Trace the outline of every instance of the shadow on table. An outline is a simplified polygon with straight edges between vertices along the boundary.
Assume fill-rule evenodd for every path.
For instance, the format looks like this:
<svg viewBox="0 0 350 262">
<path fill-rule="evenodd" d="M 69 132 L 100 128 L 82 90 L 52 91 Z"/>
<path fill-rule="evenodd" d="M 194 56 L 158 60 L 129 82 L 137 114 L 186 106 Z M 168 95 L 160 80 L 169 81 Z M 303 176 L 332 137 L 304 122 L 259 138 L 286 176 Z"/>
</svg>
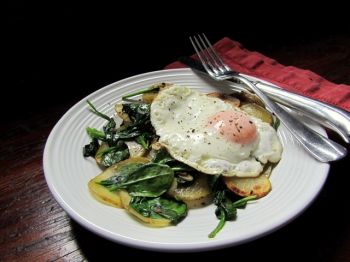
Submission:
<svg viewBox="0 0 350 262">
<path fill-rule="evenodd" d="M 286 261 L 293 260 L 298 261 L 301 259 L 304 261 L 343 261 L 350 257 L 350 252 L 348 246 L 350 242 L 349 232 L 350 216 L 347 211 L 347 205 L 349 177 L 344 170 L 350 158 L 348 157 L 332 165 L 329 177 L 324 188 L 313 204 L 299 217 L 290 224 L 271 234 L 249 243 L 229 248 L 207 252 L 195 253 L 181 253 L 171 254 L 172 258 L 185 259 L 195 258 L 199 255 L 205 255 L 208 259 L 229 258 L 236 261 L 265 260 L 267 259 L 271 261 L 277 260 Z M 72 221 L 71 223 L 76 239 L 81 251 L 88 261 L 97 261 L 102 258 L 119 259 L 127 257 L 134 258 L 138 257 L 157 258 L 158 260 L 169 259 L 169 253 L 160 253 L 140 250 L 120 245 L 100 237 L 89 231 Z"/>
</svg>

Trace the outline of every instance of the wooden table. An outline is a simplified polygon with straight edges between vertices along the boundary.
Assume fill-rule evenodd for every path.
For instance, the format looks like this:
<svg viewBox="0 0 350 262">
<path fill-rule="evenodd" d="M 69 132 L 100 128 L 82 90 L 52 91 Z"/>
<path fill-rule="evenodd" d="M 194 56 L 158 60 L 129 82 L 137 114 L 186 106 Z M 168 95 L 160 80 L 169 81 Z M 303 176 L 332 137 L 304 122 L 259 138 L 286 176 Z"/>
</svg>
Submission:
<svg viewBox="0 0 350 262">
<path fill-rule="evenodd" d="M 0 180 L 0 261 L 12 261 L 16 260 L 29 261 L 81 260 L 98 261 L 101 255 L 110 260 L 116 261 L 122 257 L 167 259 L 170 254 L 156 253 L 134 249 L 108 241 L 90 232 L 69 218 L 52 196 L 45 182 L 42 163 L 43 150 L 50 131 L 62 115 L 76 102 L 95 89 L 129 75 L 159 69 L 174 60 L 180 55 L 192 53 L 191 47 L 182 45 L 175 54 L 164 56 L 162 52 L 150 67 L 147 63 L 129 64 L 124 72 L 100 71 L 94 75 L 92 70 L 86 72 L 85 76 L 91 80 L 90 84 L 85 81 L 86 86 L 70 92 L 65 96 L 57 94 L 58 98 L 49 102 L 43 102 L 43 106 L 29 106 L 41 100 L 35 99 L 29 102 L 22 97 L 23 108 L 17 111 L 18 115 L 9 117 L 2 122 L 0 130 L 1 137 L 0 158 L 1 173 Z M 350 261 L 350 216 L 348 211 L 349 205 L 349 157 L 331 165 L 329 177 L 322 191 L 313 204 L 295 220 L 276 232 L 252 242 L 240 246 L 204 253 L 210 259 L 226 258 L 230 257 L 236 261 L 262 260 L 287 259 L 298 261 Z M 334 82 L 350 84 L 350 36 L 346 34 L 321 34 L 305 39 L 301 36 L 296 39 L 263 40 L 257 41 L 245 35 L 236 35 L 232 34 L 232 38 L 239 40 L 247 47 L 264 53 L 287 65 L 293 65 L 312 70 Z M 52 83 L 42 83 L 50 77 L 40 75 L 33 78 L 24 78 L 24 83 L 16 82 L 18 86 L 22 86 L 22 91 L 27 94 L 23 87 L 26 83 L 32 88 Z M 80 81 L 63 69 L 61 76 L 65 80 L 71 80 L 74 85 Z M 198 254 L 172 254 L 173 259 L 195 258 Z M 30 71 L 34 73 L 41 70 L 45 72 L 45 64 Z M 224 35 L 211 33 L 211 39 L 218 39 Z M 178 34 L 182 41 L 187 41 L 187 35 Z M 331 137 L 340 142 L 337 136 L 331 133 Z M 45 53 L 38 58 L 44 59 Z M 76 65 L 83 66 L 84 61 Z M 67 92 L 70 86 L 62 90 Z M 157 46 L 151 51 L 156 52 Z"/>
</svg>

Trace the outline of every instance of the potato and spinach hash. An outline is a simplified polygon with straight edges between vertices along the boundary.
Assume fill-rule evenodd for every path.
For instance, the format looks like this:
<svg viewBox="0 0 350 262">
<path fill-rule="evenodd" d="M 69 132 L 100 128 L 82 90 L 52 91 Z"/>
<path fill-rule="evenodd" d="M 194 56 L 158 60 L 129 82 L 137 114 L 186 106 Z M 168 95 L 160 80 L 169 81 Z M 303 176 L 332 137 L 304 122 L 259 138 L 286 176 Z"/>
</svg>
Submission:
<svg viewBox="0 0 350 262">
<path fill-rule="evenodd" d="M 222 229 L 226 221 L 232 221 L 236 219 L 237 209 L 245 207 L 249 201 L 262 197 L 269 193 L 271 189 L 269 177 L 273 168 L 279 160 L 260 162 L 254 158 L 261 165 L 261 169 L 257 175 L 245 177 L 233 175 L 227 175 L 203 172 L 189 162 L 180 161 L 167 144 L 161 139 L 151 121 L 152 105 L 160 94 L 175 85 L 166 83 L 160 83 L 123 97 L 123 102 L 115 105 L 115 114 L 122 119 L 122 124 L 118 126 L 114 118 L 98 111 L 91 102 L 87 101 L 91 111 L 99 117 L 104 118 L 106 122 L 101 131 L 90 126 L 86 130 L 92 141 L 83 148 L 83 157 L 93 157 L 103 171 L 88 183 L 89 190 L 98 201 L 111 206 L 124 209 L 149 226 L 160 227 L 175 225 L 182 221 L 188 214 L 188 209 L 204 207 L 213 203 L 217 206 L 215 214 L 219 222 L 217 226 L 209 235 L 211 239 Z M 232 107 L 237 108 L 258 121 L 271 127 L 278 128 L 278 121 L 271 113 L 267 111 L 256 96 L 247 92 L 243 92 L 230 95 L 218 93 L 205 94 L 212 101 L 220 100 Z M 195 133 L 194 129 L 190 129 L 190 134 Z M 180 123 L 182 119 L 175 119 Z"/>
</svg>

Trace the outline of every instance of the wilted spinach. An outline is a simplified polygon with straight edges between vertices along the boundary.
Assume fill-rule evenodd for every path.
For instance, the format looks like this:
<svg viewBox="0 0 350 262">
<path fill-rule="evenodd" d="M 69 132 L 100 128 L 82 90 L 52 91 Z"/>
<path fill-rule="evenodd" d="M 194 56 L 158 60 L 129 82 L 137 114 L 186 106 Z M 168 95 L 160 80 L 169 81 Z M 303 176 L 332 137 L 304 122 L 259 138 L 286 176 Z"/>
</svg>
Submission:
<svg viewBox="0 0 350 262">
<path fill-rule="evenodd" d="M 150 104 L 142 103 L 130 103 L 128 104 L 123 104 L 123 112 L 127 114 L 132 122 L 118 135 L 121 139 L 134 138 L 136 142 L 143 146 L 147 150 L 151 142 L 155 137 L 155 133 L 150 120 Z M 122 132 L 123 137 L 120 136 Z"/>
<path fill-rule="evenodd" d="M 193 180 L 189 181 L 188 180 L 184 180 L 183 177 L 184 173 L 191 173 L 192 178 L 194 177 L 197 172 L 196 170 L 189 166 L 183 163 L 176 160 L 176 159 L 172 158 L 165 148 L 161 148 L 163 149 L 158 150 L 154 157 L 153 156 L 152 162 L 168 165 L 174 172 L 175 177 L 178 183 L 184 185 L 188 186 L 188 185 L 192 184 Z"/>
<path fill-rule="evenodd" d="M 253 196 L 249 196 L 238 200 L 234 202 L 229 198 L 228 194 L 229 194 L 228 190 L 224 189 L 222 190 L 218 190 L 215 194 L 214 203 L 217 207 L 215 213 L 218 219 L 219 219 L 219 223 L 215 229 L 209 234 L 209 238 L 214 238 L 224 226 L 226 221 L 231 221 L 236 219 L 237 212 L 237 208 L 244 208 L 248 202 L 255 199 L 257 197 Z"/>
<path fill-rule="evenodd" d="M 151 143 L 154 138 L 154 135 L 150 133 L 145 132 L 145 133 L 142 134 L 136 138 L 136 142 L 140 144 L 143 148 L 147 150 L 147 148 L 148 150 Z"/>
<path fill-rule="evenodd" d="M 90 101 L 87 101 L 93 112 L 99 116 L 107 120 L 107 124 L 103 126 L 103 131 L 88 127 L 87 132 L 92 139 L 92 142 L 84 147 L 83 152 L 84 156 L 90 156 L 94 157 L 97 151 L 96 147 L 99 140 L 107 143 L 109 149 L 100 156 L 102 159 L 101 164 L 107 167 L 129 157 L 129 151 L 126 145 L 123 141 L 130 140 L 134 140 L 140 144 L 146 149 L 148 149 L 151 142 L 156 136 L 150 121 L 150 105 L 143 103 L 132 103 L 123 105 L 123 111 L 128 114 L 128 115 L 132 122 L 117 129 L 114 119 L 98 111 Z"/>
<path fill-rule="evenodd" d="M 156 151 L 156 153 L 153 158 L 152 161 L 152 162 L 162 164 L 167 164 L 175 161 L 175 159 L 171 157 L 167 150 L 164 148 L 161 149 Z"/>
<path fill-rule="evenodd" d="M 122 97 L 123 100 L 127 100 L 128 98 L 143 94 L 148 93 L 154 92 L 158 92 L 160 89 L 159 85 L 154 85 L 145 89 L 134 92 Z"/>
<path fill-rule="evenodd" d="M 192 171 L 196 171 L 193 168 L 179 161 L 178 161 L 171 156 L 165 148 L 161 148 L 163 149 L 158 150 L 154 157 L 153 156 L 152 162 L 158 163 L 161 164 L 165 164 L 171 167 L 175 173 L 176 172 L 181 171 L 181 172 Z"/>
<path fill-rule="evenodd" d="M 172 224 L 176 224 L 180 222 L 187 214 L 187 206 L 185 203 L 172 199 L 168 199 L 161 197 L 153 198 L 137 197 L 133 197 L 129 204 L 130 207 L 140 214 L 145 217 L 149 217 L 154 219 L 158 219 L 163 218 L 170 220 Z"/>
<path fill-rule="evenodd" d="M 98 139 L 94 138 L 93 138 L 91 142 L 89 144 L 85 145 L 83 149 L 83 153 L 84 157 L 88 157 L 90 156 L 94 157 L 99 147 Z"/>
<path fill-rule="evenodd" d="M 166 192 L 170 187 L 172 183 L 174 178 L 174 174 L 173 170 L 169 167 L 165 165 L 161 165 L 156 163 L 149 163 L 141 166 L 135 170 L 127 174 L 123 173 L 121 178 L 119 174 L 112 177 L 107 180 L 101 181 L 100 184 L 105 186 L 111 191 L 119 189 L 126 189 L 131 196 L 157 197 Z"/>
<path fill-rule="evenodd" d="M 131 126 L 137 126 L 147 124 L 145 125 L 150 124 L 150 104 L 144 103 L 126 103 L 128 104 L 123 104 L 123 112 L 125 112 L 129 117 L 132 122 Z"/>
<path fill-rule="evenodd" d="M 111 118 L 108 116 L 98 111 L 92 103 L 88 100 L 87 101 L 87 102 L 91 108 L 91 109 L 94 113 L 102 118 L 103 118 L 110 122 L 110 121 L 114 121 L 113 118 Z"/>
<path fill-rule="evenodd" d="M 118 142 L 115 146 L 106 148 L 105 150 L 98 152 L 99 156 L 97 156 L 101 158 L 101 164 L 106 167 L 108 167 L 125 159 L 129 158 L 130 154 L 127 146 L 124 141 L 118 141 Z"/>
<path fill-rule="evenodd" d="M 91 128 L 90 127 L 86 128 L 86 130 L 89 136 L 93 139 L 97 139 L 103 141 L 107 140 L 106 139 L 106 136 L 104 132 L 96 129 L 95 128 Z"/>
<path fill-rule="evenodd" d="M 130 163 L 128 164 L 123 166 L 117 169 L 117 172 L 112 176 L 105 180 L 100 181 L 99 184 L 100 184 L 108 188 L 110 188 L 117 184 L 124 183 L 122 182 L 126 181 L 129 175 L 137 170 L 142 166 L 145 165 L 142 163 Z"/>
<path fill-rule="evenodd" d="M 272 126 L 277 132 L 279 125 L 280 127 L 280 122 L 279 118 L 276 117 L 275 116 L 272 124 Z"/>
</svg>

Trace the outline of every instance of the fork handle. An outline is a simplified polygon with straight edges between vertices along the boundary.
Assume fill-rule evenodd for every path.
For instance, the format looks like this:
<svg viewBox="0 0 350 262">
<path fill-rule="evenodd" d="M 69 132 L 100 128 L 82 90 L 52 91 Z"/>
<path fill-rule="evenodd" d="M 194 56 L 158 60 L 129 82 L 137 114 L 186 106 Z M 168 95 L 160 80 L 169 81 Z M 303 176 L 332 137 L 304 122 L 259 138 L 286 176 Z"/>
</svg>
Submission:
<svg viewBox="0 0 350 262">
<path fill-rule="evenodd" d="M 326 126 L 338 133 L 342 138 L 345 142 L 350 143 L 350 113 L 346 111 L 341 109 L 322 102 L 287 91 L 274 86 L 258 81 L 252 82 L 267 95 L 275 101 L 281 104 L 297 110 L 301 112 L 308 117 L 322 125 Z"/>
<path fill-rule="evenodd" d="M 250 88 L 260 97 L 267 106 L 280 120 L 289 130 L 294 137 L 298 140 L 305 149 L 318 160 L 322 162 L 328 162 L 338 160 L 344 157 L 347 152 L 346 148 L 331 140 L 321 135 L 304 124 L 296 118 L 287 112 L 280 106 L 276 103 L 271 100 L 258 88 L 254 84 L 244 77 L 237 75 L 233 76 L 233 77 L 247 85 Z"/>
<path fill-rule="evenodd" d="M 338 133 L 343 140 L 347 143 L 350 143 L 350 113 L 344 110 L 310 98 L 302 96 L 263 82 L 251 80 L 251 82 L 255 83 L 266 95 L 275 101 L 290 108 L 292 108 L 320 124 L 333 130 Z M 208 73 L 200 62 L 190 57 L 182 56 L 178 60 L 192 68 L 196 69 L 205 73 Z M 246 86 L 242 87 L 234 82 L 233 87 L 244 90 Z M 249 75 L 239 74 L 239 75 L 249 79 Z"/>
</svg>

